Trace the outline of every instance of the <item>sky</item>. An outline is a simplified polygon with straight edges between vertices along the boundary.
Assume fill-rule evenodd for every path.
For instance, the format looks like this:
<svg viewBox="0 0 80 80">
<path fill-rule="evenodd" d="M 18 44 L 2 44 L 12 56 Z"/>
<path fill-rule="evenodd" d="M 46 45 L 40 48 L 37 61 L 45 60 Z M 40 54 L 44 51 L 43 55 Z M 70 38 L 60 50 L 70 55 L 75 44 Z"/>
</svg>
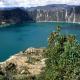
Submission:
<svg viewBox="0 0 80 80">
<path fill-rule="evenodd" d="M 75 5 L 80 5 L 80 0 L 0 0 L 0 7 L 31 7 L 42 6 L 52 4 L 62 4 Z"/>
</svg>

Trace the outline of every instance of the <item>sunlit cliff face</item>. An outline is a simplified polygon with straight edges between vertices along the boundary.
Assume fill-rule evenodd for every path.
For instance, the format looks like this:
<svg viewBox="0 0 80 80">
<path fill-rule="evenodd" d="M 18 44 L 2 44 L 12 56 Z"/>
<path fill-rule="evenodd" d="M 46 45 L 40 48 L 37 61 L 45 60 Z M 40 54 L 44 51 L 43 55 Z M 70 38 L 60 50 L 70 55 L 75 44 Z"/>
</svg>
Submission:
<svg viewBox="0 0 80 80">
<path fill-rule="evenodd" d="M 0 7 L 31 7 L 42 6 L 50 4 L 62 4 L 75 5 L 80 5 L 80 1 L 78 0 L 0 0 Z"/>
</svg>

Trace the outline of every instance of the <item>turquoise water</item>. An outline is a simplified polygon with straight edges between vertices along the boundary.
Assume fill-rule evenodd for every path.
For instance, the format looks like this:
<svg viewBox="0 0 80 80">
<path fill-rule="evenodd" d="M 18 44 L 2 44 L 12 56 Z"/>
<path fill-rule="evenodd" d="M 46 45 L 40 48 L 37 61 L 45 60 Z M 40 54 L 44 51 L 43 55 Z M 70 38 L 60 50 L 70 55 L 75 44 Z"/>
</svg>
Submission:
<svg viewBox="0 0 80 80">
<path fill-rule="evenodd" d="M 61 25 L 62 27 L 62 33 L 67 34 L 72 34 L 76 35 L 78 40 L 80 40 L 80 26 L 79 24 L 75 24 L 61 23 L 52 23 L 48 22 L 50 23 L 29 23 L 14 25 L 12 25 L 8 27 L 4 28 L 0 28 L 0 61 L 4 61 L 5 60 L 12 55 L 22 50 L 24 50 L 29 47 L 46 47 L 47 45 L 47 39 L 49 35 L 52 31 L 55 31 L 57 25 Z"/>
</svg>

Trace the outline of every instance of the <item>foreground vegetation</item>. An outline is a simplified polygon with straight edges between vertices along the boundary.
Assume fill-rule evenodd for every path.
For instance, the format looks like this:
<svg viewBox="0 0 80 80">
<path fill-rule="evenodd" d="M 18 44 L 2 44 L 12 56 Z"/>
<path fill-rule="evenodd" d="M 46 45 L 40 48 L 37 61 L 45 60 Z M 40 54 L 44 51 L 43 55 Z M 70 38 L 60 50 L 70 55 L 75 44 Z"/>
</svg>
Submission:
<svg viewBox="0 0 80 80">
<path fill-rule="evenodd" d="M 80 80 L 80 45 L 77 41 L 75 37 L 76 36 L 70 35 L 61 35 L 60 32 L 60 28 L 59 25 L 56 32 L 52 32 L 49 38 L 49 45 L 47 49 L 47 51 L 45 55 L 46 58 L 47 56 L 46 65 L 44 76 L 44 79 L 42 80 Z"/>
<path fill-rule="evenodd" d="M 80 43 L 78 43 L 78 42 L 75 37 L 76 36 L 70 35 L 64 35 L 60 34 L 60 28 L 58 25 L 56 32 L 52 32 L 48 40 L 48 46 L 45 52 L 44 56 L 46 59 L 46 66 L 43 73 L 42 72 L 40 76 L 34 76 L 33 78 L 29 77 L 31 78 L 21 78 L 21 75 L 19 79 L 14 79 L 17 80 L 80 80 Z M 0 80 L 5 80 L 3 76 L 1 76 Z"/>
</svg>

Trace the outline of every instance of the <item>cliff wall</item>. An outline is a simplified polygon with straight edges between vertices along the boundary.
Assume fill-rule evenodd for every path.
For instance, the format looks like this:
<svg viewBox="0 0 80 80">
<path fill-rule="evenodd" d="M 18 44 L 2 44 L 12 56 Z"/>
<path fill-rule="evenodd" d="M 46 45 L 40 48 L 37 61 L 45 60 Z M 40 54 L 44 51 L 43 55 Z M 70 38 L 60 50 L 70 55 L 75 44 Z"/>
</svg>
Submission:
<svg viewBox="0 0 80 80">
<path fill-rule="evenodd" d="M 1 8 L 0 13 L 0 24 L 3 24 L 4 22 L 7 23 L 15 23 L 30 22 L 40 22 L 45 21 L 43 22 L 51 21 L 55 21 L 60 22 L 61 21 L 68 22 L 77 23 L 75 22 L 80 22 L 80 6 L 71 6 L 63 5 L 65 6 L 61 5 L 57 5 L 53 6 L 54 5 L 47 5 L 49 6 L 36 7 L 24 9 L 25 8 L 17 8 L 6 10 L 2 10 Z"/>
<path fill-rule="evenodd" d="M 64 7 L 59 8 L 58 6 L 58 8 L 54 7 L 50 9 L 49 7 L 49 9 L 47 8 L 48 9 L 42 8 L 38 8 L 34 10 L 29 12 L 31 16 L 32 15 L 36 15 L 37 16 L 32 16 L 33 19 L 38 22 L 39 21 L 46 21 L 44 22 L 49 21 L 55 21 L 59 22 L 60 21 L 71 22 L 75 23 L 76 22 L 80 22 L 80 6 L 71 6 L 73 7 L 68 7 L 64 8 Z"/>
</svg>

